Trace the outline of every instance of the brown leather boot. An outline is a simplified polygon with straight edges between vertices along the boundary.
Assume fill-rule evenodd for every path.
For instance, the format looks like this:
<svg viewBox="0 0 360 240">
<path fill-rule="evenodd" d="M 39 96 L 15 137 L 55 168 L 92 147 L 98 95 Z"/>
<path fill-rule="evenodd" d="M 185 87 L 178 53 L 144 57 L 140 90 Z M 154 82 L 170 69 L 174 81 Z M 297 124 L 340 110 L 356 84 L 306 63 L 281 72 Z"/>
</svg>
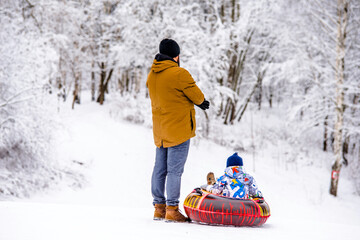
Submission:
<svg viewBox="0 0 360 240">
<path fill-rule="evenodd" d="M 209 172 L 207 175 L 207 185 L 214 185 L 216 182 L 215 177 L 213 172 Z"/>
<path fill-rule="evenodd" d="M 153 219 L 156 220 L 161 220 L 165 218 L 166 210 L 166 205 L 164 204 L 155 204 L 154 206 L 155 208 L 154 215 Z"/>
<path fill-rule="evenodd" d="M 181 214 L 179 210 L 178 206 L 166 206 L 166 211 L 165 220 L 169 222 L 183 222 L 188 221 L 188 218 Z"/>
</svg>

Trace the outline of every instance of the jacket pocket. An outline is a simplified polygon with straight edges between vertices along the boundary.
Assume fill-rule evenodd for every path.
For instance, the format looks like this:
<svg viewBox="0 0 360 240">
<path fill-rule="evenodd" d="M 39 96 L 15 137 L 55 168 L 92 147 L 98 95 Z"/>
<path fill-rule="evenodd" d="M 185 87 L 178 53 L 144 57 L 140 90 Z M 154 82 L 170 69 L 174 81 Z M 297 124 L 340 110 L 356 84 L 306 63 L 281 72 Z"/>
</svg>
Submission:
<svg viewBox="0 0 360 240">
<path fill-rule="evenodd" d="M 196 128 L 195 113 L 195 109 L 191 109 L 190 112 L 190 120 L 191 128 L 191 132 L 194 132 Z"/>
</svg>

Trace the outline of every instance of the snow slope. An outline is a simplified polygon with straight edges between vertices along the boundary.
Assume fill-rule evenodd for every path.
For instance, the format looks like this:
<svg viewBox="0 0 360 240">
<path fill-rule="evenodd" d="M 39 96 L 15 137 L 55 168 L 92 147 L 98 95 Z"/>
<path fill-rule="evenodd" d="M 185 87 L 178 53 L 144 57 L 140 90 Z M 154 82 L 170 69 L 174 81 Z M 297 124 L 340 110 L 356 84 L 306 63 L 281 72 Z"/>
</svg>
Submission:
<svg viewBox="0 0 360 240">
<path fill-rule="evenodd" d="M 150 181 L 155 151 L 151 129 L 125 122 L 119 122 L 109 117 L 109 106 L 99 106 L 94 103 L 84 103 L 80 106 L 76 106 L 76 110 L 64 115 L 64 124 L 70 130 L 59 133 L 58 155 L 60 159 L 72 160 L 83 163 L 88 181 L 85 188 L 74 190 L 64 187 L 57 191 L 45 193 L 27 200 L 7 202 L 0 202 L 0 240 L 45 240 L 114 239 L 228 239 L 232 238 L 247 239 L 360 239 L 360 198 L 352 195 L 351 184 L 344 179 L 340 180 L 339 197 L 335 198 L 328 195 L 327 188 L 329 173 L 327 169 L 304 167 L 291 169 L 278 168 L 275 160 L 267 150 L 257 156 L 256 173 L 251 172 L 252 157 L 240 152 L 250 173 L 254 175 L 270 206 L 272 215 L 263 227 L 226 227 L 184 223 L 178 224 L 152 220 L 153 209 L 150 188 Z M 181 202 L 193 188 L 205 183 L 205 175 L 212 170 L 217 177 L 223 172 L 226 158 L 234 152 L 205 140 L 199 141 L 193 140 L 183 177 Z"/>
</svg>

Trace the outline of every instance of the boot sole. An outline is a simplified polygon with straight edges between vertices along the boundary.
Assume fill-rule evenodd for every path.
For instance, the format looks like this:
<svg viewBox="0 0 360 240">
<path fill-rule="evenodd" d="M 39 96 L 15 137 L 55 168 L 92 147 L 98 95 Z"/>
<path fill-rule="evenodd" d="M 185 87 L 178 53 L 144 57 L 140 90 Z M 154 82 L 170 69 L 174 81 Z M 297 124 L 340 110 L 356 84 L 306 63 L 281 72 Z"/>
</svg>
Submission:
<svg viewBox="0 0 360 240">
<path fill-rule="evenodd" d="M 191 220 L 187 218 L 185 221 L 178 221 L 169 219 L 165 219 L 164 218 L 165 222 L 170 223 L 182 223 L 191 222 Z"/>
<path fill-rule="evenodd" d="M 184 223 L 187 221 L 181 221 L 169 220 L 165 220 L 166 223 Z"/>
<path fill-rule="evenodd" d="M 157 221 L 161 221 L 166 219 L 164 218 L 162 218 L 154 217 L 153 220 Z"/>
</svg>

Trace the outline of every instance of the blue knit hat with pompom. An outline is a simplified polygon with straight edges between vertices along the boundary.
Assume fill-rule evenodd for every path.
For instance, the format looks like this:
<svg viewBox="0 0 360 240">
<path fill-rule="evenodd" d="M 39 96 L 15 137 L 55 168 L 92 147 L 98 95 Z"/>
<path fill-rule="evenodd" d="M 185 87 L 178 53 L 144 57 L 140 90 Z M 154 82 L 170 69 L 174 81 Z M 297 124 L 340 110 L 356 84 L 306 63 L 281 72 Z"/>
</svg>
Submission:
<svg viewBox="0 0 360 240">
<path fill-rule="evenodd" d="M 235 166 L 243 166 L 243 160 L 240 156 L 239 157 L 237 152 L 234 153 L 234 154 L 227 159 L 227 163 L 226 167 Z"/>
</svg>

